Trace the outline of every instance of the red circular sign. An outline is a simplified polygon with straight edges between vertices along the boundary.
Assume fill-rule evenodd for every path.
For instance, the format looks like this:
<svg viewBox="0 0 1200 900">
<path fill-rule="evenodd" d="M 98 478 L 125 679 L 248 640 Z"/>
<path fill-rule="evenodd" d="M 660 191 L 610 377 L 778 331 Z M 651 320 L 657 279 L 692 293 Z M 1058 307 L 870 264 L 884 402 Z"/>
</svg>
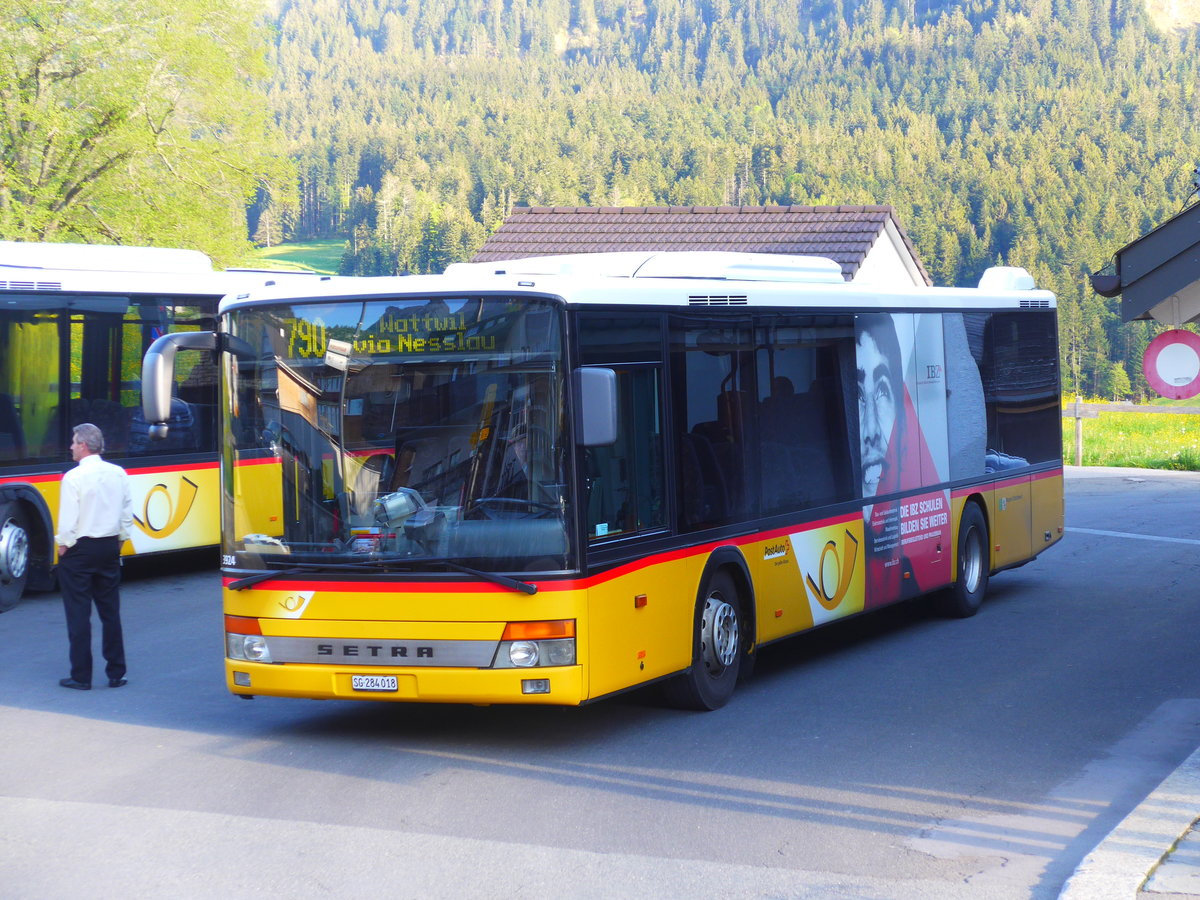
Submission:
<svg viewBox="0 0 1200 900">
<path fill-rule="evenodd" d="M 1147 347 L 1143 357 L 1143 371 L 1151 387 L 1162 396 L 1172 399 L 1184 399 L 1200 394 L 1200 335 L 1184 330 L 1176 329 L 1159 334 Z"/>
</svg>

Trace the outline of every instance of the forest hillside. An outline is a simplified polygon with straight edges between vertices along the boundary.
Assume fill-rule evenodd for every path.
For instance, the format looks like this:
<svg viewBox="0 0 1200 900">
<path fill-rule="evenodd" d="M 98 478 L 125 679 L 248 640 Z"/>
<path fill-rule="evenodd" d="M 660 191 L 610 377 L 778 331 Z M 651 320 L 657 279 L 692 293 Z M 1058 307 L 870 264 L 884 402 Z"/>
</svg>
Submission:
<svg viewBox="0 0 1200 900">
<path fill-rule="evenodd" d="M 1120 323 L 1115 302 L 1095 296 L 1085 279 L 1118 248 L 1179 210 L 1193 193 L 1200 132 L 1197 71 L 1200 37 L 1191 21 L 1153 19 L 1141 0 L 683 0 L 282 0 L 276 5 L 270 107 L 298 173 L 297 194 L 261 195 L 251 212 L 250 230 L 258 243 L 337 237 L 349 241 L 342 271 L 363 274 L 434 271 L 471 255 L 514 205 L 892 204 L 938 284 L 974 284 L 983 268 L 998 263 L 1024 266 L 1060 297 L 1064 388 L 1090 395 L 1124 396 L 1144 390 L 1139 361 L 1152 326 Z"/>
</svg>

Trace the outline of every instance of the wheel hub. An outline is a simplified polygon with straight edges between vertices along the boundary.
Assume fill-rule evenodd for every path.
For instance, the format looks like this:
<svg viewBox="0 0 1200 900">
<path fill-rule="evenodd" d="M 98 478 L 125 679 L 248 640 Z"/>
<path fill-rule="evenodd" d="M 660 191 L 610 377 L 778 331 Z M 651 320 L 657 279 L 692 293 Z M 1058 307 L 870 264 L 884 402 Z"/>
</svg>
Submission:
<svg viewBox="0 0 1200 900">
<path fill-rule="evenodd" d="M 718 675 L 735 662 L 740 642 L 740 634 L 737 614 L 734 606 L 715 595 L 707 598 L 705 604 L 702 623 L 702 656 L 707 671 L 713 675 Z"/>
<path fill-rule="evenodd" d="M 972 529 L 965 540 L 963 566 L 963 579 L 967 590 L 972 593 L 978 588 L 982 574 L 982 560 L 983 556 L 980 537 L 976 529 Z"/>
<path fill-rule="evenodd" d="M 7 581 L 19 579 L 25 575 L 28 563 L 29 553 L 28 534 L 15 519 L 8 518 L 0 529 L 0 579 Z"/>
</svg>

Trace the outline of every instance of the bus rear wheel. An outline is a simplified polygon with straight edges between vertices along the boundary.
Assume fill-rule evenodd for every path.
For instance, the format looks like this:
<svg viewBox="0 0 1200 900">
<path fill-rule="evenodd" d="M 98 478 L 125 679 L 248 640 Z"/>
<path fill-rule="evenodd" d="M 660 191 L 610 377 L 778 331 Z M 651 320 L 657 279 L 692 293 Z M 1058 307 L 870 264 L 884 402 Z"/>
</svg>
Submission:
<svg viewBox="0 0 1200 900">
<path fill-rule="evenodd" d="M 30 546 L 28 526 L 23 511 L 18 503 L 11 501 L 0 505 L 0 612 L 9 610 L 19 602 L 24 591 L 28 575 Z"/>
<path fill-rule="evenodd" d="M 690 669 L 666 683 L 667 699 L 678 708 L 704 711 L 717 709 L 725 705 L 731 697 L 737 682 L 743 659 L 745 629 L 742 608 L 735 583 L 727 572 L 721 570 L 712 577 L 697 603 L 693 632 L 693 655 Z"/>
<path fill-rule="evenodd" d="M 989 540 L 987 524 L 979 505 L 971 501 L 964 506 L 958 536 L 956 581 L 952 585 L 936 596 L 938 611 L 949 617 L 964 618 L 973 616 L 981 606 L 987 589 L 989 577 Z"/>
</svg>

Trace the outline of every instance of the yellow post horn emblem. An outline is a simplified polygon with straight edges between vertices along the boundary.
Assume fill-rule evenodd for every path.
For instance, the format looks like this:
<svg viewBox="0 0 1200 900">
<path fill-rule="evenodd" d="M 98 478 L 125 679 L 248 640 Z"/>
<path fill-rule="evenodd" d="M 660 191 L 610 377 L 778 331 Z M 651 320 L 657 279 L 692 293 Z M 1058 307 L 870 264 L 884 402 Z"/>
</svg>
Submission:
<svg viewBox="0 0 1200 900">
<path fill-rule="evenodd" d="M 153 538 L 163 538 L 175 532 L 183 523 L 191 509 L 199 489 L 197 485 L 185 476 L 180 481 L 178 502 L 173 504 L 167 486 L 161 483 L 154 485 L 146 494 L 143 506 L 142 517 L 134 516 L 134 523 L 146 535 Z M 168 514 L 166 523 L 160 527 L 155 527 L 150 520 L 150 507 L 152 499 L 157 494 L 161 494 L 166 499 Z"/>
<path fill-rule="evenodd" d="M 835 610 L 846 596 L 854 571 L 859 543 L 853 534 L 848 530 L 844 532 L 843 547 L 843 558 L 839 558 L 837 546 L 833 540 L 828 541 L 822 549 L 818 562 L 817 570 L 819 585 L 810 573 L 806 577 L 806 585 L 811 596 L 823 607 L 828 610 Z M 825 566 L 826 556 L 830 553 L 834 554 L 834 561 L 838 568 L 837 587 L 831 595 L 827 590 L 825 583 Z"/>
</svg>

